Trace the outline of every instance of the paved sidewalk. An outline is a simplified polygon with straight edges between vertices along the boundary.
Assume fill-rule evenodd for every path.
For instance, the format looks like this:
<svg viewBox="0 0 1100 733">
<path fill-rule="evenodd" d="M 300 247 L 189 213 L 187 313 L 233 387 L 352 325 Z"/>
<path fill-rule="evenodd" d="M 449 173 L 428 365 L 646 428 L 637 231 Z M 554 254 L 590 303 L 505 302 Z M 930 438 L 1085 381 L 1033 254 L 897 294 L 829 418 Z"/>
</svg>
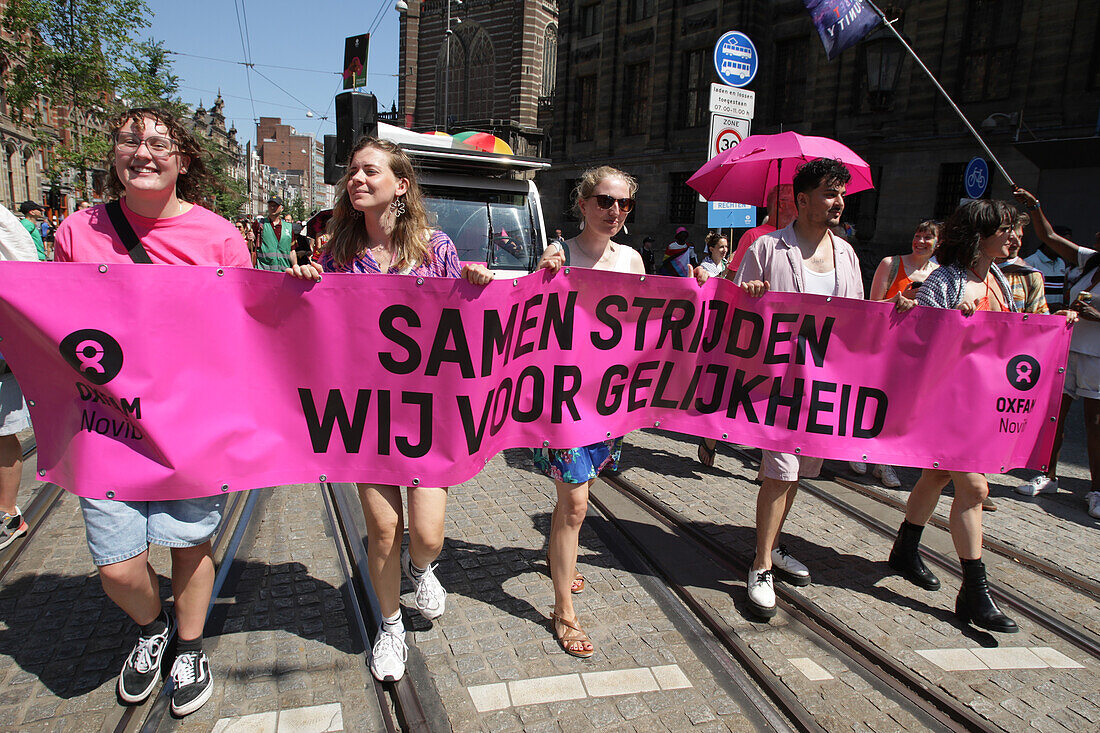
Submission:
<svg viewBox="0 0 1100 733">
<path fill-rule="evenodd" d="M 412 606 L 411 593 L 403 596 L 415 645 L 424 654 L 455 731 L 575 731 L 601 729 L 621 731 L 751 731 L 753 726 L 634 576 L 624 570 L 587 523 L 582 531 L 579 569 L 587 576 L 587 588 L 574 599 L 580 620 L 598 650 L 591 660 L 575 659 L 558 649 L 547 619 L 554 597 L 544 561 L 553 493 L 553 482 L 536 472 L 527 451 L 509 450 L 494 458 L 476 478 L 450 490 L 445 544 L 437 573 L 448 592 L 447 613 L 433 624 L 421 619 Z"/>
<path fill-rule="evenodd" d="M 868 640 L 907 664 L 910 668 L 1006 730 L 1080 731 L 1100 726 L 1100 710 L 1095 695 L 1100 664 L 1043 629 L 1017 617 L 1022 632 L 1010 635 L 961 630 L 954 622 L 953 607 L 958 581 L 940 574 L 944 587 L 938 592 L 921 591 L 891 572 L 886 564 L 891 542 L 809 495 L 800 492 L 790 514 L 782 541 L 810 567 L 815 582 L 805 590 L 808 596 Z M 650 430 L 629 434 L 623 456 L 624 476 L 680 512 L 746 559 L 753 556 L 755 540 L 756 471 L 720 447 L 715 469 L 706 469 L 697 462 L 695 438 Z M 987 532 L 997 537 L 999 527 L 1029 518 L 1056 536 L 1063 532 L 1092 533 L 1092 546 L 1097 547 L 1096 529 L 1034 511 L 1027 502 L 1004 502 L 1002 511 L 986 518 Z M 1042 579 L 1021 568 L 1017 582 L 1032 589 L 1032 598 L 1040 603 L 1056 602 L 1067 594 L 1053 581 Z M 1075 614 L 1096 617 L 1096 604 L 1077 597 Z M 732 578 L 734 595 L 744 596 L 744 578 Z M 762 626 L 757 644 L 780 636 Z M 813 660 L 828 671 L 833 661 L 826 656 Z M 1011 585 L 1014 578 L 999 575 L 993 580 Z M 1076 558 L 1084 568 L 1091 558 Z"/>
</svg>

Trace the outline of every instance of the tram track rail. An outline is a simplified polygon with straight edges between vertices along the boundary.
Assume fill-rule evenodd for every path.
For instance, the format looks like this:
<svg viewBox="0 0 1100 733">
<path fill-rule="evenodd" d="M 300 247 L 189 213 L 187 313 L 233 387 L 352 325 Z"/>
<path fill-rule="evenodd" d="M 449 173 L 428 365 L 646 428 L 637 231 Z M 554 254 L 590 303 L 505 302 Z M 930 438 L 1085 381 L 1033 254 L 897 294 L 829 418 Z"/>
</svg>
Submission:
<svg viewBox="0 0 1100 733">
<path fill-rule="evenodd" d="M 791 618 L 835 653 L 838 658 L 844 659 L 881 693 L 893 698 L 931 729 L 987 733 L 1003 730 L 930 683 L 894 658 L 855 634 L 851 629 L 804 595 L 783 584 L 776 584 L 777 605 Z M 802 732 L 820 731 L 821 727 L 781 680 L 719 619 L 669 573 L 661 570 L 652 550 L 634 541 L 634 547 L 649 559 L 665 580 L 761 686 L 781 711 Z M 700 530 L 689 520 L 622 477 L 604 476 L 603 483 L 675 533 L 687 538 L 718 565 L 739 576 L 747 572 L 749 561 L 738 557 Z M 590 496 L 594 505 L 630 538 L 631 533 L 594 491 Z"/>
<path fill-rule="evenodd" d="M 1000 584 L 989 582 L 990 592 L 999 602 L 1094 658 L 1100 659 L 1100 637 L 1079 626 L 1065 621 L 1052 612 Z M 895 538 L 897 531 L 896 527 L 870 515 L 841 498 L 805 480 L 799 480 L 799 489 L 815 497 L 871 529 L 886 538 Z M 923 545 L 920 550 L 922 556 L 961 582 L 962 572 L 957 560 Z M 1024 562 L 1001 543 L 995 543 L 1006 549 L 1005 556 L 1009 559 L 1020 563 L 1033 572 L 1087 595 L 1092 595 L 1068 581 Z M 744 460 L 755 463 L 760 462 L 752 454 L 741 448 L 730 446 L 731 450 Z M 878 493 L 864 487 L 867 491 L 858 491 L 864 495 Z M 894 502 L 893 506 L 904 513 L 904 505 L 898 506 L 899 502 Z M 834 478 L 834 482 L 846 487 L 853 482 L 847 481 L 841 483 Z M 935 526 L 947 530 L 946 522 Z"/>
<path fill-rule="evenodd" d="M 23 517 L 29 527 L 26 535 L 17 539 L 0 553 L 0 584 L 2 584 L 7 575 L 19 559 L 28 549 L 38 534 L 39 529 L 64 496 L 64 489 L 54 483 L 43 483 L 22 511 Z M 32 443 L 24 448 L 22 455 L 23 460 L 36 453 L 37 449 L 36 443 Z"/>
</svg>

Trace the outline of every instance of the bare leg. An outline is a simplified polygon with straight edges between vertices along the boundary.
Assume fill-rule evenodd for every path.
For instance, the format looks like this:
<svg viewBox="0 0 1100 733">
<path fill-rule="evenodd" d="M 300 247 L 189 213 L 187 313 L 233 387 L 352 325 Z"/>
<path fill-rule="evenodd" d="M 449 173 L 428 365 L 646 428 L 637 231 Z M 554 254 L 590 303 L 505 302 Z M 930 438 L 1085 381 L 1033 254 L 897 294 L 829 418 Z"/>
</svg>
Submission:
<svg viewBox="0 0 1100 733">
<path fill-rule="evenodd" d="M 447 496 L 447 488 L 408 487 L 407 491 L 408 499 L 408 522 L 410 539 L 409 552 L 413 564 L 419 568 L 425 568 L 437 558 L 442 548 L 444 539 L 444 524 Z"/>
<path fill-rule="evenodd" d="M 380 610 L 383 616 L 391 617 L 400 610 L 400 551 L 404 520 L 399 486 L 387 485 L 357 484 L 368 533 L 368 567 L 372 585 L 379 600 Z"/>
<path fill-rule="evenodd" d="M 6 512 L 11 514 L 15 512 L 23 465 L 21 446 L 17 436 L 13 434 L 11 435 L 0 436 L 0 512 Z"/>
<path fill-rule="evenodd" d="M 981 558 L 982 548 L 982 502 L 988 494 L 988 484 L 984 474 L 972 473 L 951 472 L 950 476 L 955 486 L 955 494 L 950 513 L 950 530 L 957 554 L 963 560 L 976 560 Z"/>
<path fill-rule="evenodd" d="M 571 622 L 576 620 L 571 587 L 575 575 L 579 541 L 579 533 L 587 512 L 588 498 L 591 481 L 579 484 L 572 484 L 556 481 L 557 502 L 552 518 L 548 551 L 555 598 L 554 614 Z M 577 640 L 570 643 L 570 649 L 574 651 L 588 651 L 594 649 L 590 642 Z"/>
<path fill-rule="evenodd" d="M 178 625 L 179 637 L 185 640 L 194 640 L 202 635 L 212 593 L 216 572 L 214 567 L 210 541 L 200 545 L 186 548 L 174 548 L 170 550 L 172 558 L 172 584 L 175 601 L 174 610 Z"/>
<path fill-rule="evenodd" d="M 136 623 L 141 626 L 151 623 L 160 615 L 162 609 L 156 574 L 148 562 L 148 550 L 134 557 L 117 563 L 99 566 L 98 570 L 103 588 L 108 597 Z"/>
<path fill-rule="evenodd" d="M 1056 479 L 1056 473 L 1060 452 L 1063 442 L 1066 419 L 1073 400 L 1069 395 L 1063 394 L 1050 458 L 1046 475 L 1052 479 Z"/>
<path fill-rule="evenodd" d="M 914 486 L 907 501 L 905 520 L 911 524 L 922 526 L 926 525 L 933 513 L 943 490 L 954 475 L 946 471 L 935 469 L 924 469 L 918 481 Z"/>
<path fill-rule="evenodd" d="M 1087 447 L 1090 469 L 1092 491 L 1100 491 L 1100 400 L 1084 398 L 1084 410 Z"/>
<path fill-rule="evenodd" d="M 756 556 L 751 569 L 755 570 L 771 569 L 771 550 L 776 547 L 783 523 L 797 491 L 797 482 L 788 482 L 764 477 L 757 499 L 756 514 L 756 527 L 757 533 Z"/>
</svg>

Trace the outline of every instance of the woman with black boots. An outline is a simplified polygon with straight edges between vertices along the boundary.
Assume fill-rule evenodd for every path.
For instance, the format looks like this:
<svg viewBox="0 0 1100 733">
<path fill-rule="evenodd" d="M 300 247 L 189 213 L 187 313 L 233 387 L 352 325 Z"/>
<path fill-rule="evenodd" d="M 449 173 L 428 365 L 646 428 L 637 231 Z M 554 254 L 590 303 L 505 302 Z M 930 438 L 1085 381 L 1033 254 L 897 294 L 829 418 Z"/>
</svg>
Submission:
<svg viewBox="0 0 1100 733">
<path fill-rule="evenodd" d="M 1016 623 L 1001 612 L 990 595 L 984 564 L 981 559 L 982 545 L 982 504 L 989 491 L 985 474 L 925 469 L 910 495 L 905 517 L 889 558 L 889 565 L 919 587 L 936 591 L 941 583 L 924 564 L 919 554 L 919 542 L 924 527 L 933 514 L 941 493 L 949 481 L 954 483 L 955 491 L 950 514 L 950 532 L 963 569 L 963 582 L 955 607 L 956 616 L 964 624 L 970 623 L 987 630 L 1011 633 L 1018 631 Z M 976 200 L 960 206 L 946 223 L 944 240 L 936 254 L 941 266 L 927 277 L 917 296 L 918 305 L 958 309 L 968 316 L 977 310 L 1016 312 L 1010 286 L 993 261 L 1008 256 L 1010 244 L 1019 238 L 1027 217 L 1021 217 L 1013 205 L 1000 201 Z"/>
</svg>

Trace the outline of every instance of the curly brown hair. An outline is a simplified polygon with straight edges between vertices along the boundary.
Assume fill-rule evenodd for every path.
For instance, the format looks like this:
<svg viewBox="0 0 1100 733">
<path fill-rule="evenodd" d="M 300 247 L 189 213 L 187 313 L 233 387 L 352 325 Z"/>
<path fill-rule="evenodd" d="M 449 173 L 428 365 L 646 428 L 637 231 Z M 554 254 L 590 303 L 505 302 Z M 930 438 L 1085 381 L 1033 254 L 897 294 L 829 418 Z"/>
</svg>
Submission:
<svg viewBox="0 0 1100 733">
<path fill-rule="evenodd" d="M 202 198 L 203 193 L 216 188 L 215 180 L 205 161 L 208 155 L 196 138 L 168 111 L 157 108 L 140 107 L 130 109 L 118 116 L 110 128 L 112 144 L 107 161 L 107 173 L 106 192 L 109 198 L 120 198 L 126 191 L 115 169 L 115 149 L 113 143 L 118 134 L 133 123 L 144 131 L 146 117 L 152 118 L 167 128 L 169 137 L 176 143 L 177 148 L 173 152 L 188 156 L 190 160 L 185 172 L 181 169 L 176 182 L 176 195 L 184 201 L 195 202 Z"/>
</svg>

